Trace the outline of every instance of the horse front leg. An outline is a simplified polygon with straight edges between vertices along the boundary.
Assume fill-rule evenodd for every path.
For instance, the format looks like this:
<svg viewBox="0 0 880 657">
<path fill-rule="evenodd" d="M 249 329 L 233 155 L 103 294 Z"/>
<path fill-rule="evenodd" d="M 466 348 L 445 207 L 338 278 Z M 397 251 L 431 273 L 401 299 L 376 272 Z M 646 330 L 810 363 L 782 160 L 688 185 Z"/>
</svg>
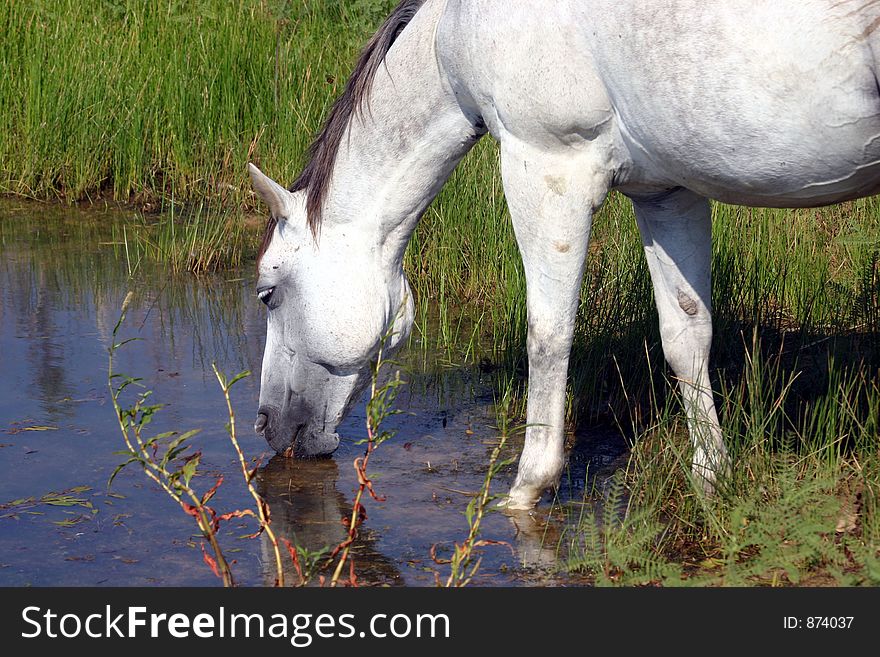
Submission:
<svg viewBox="0 0 880 657">
<path fill-rule="evenodd" d="M 603 200 L 608 190 L 609 172 L 592 152 L 565 149 L 547 152 L 512 139 L 502 141 L 502 178 L 514 229 L 524 267 L 527 289 L 528 334 L 527 345 L 529 367 L 526 434 L 516 478 L 508 497 L 501 504 L 511 509 L 531 509 L 545 489 L 556 486 L 564 463 L 564 429 L 568 364 L 593 214 Z"/>
<path fill-rule="evenodd" d="M 729 458 L 723 440 L 710 385 L 708 365 L 712 334 L 711 297 L 711 214 L 708 200 L 686 189 L 678 188 L 649 197 L 632 198 L 654 288 L 664 354 L 678 381 L 687 418 L 689 432 L 694 451 L 692 468 L 695 480 L 706 493 L 713 493 L 717 478 L 729 470 Z"/>
</svg>

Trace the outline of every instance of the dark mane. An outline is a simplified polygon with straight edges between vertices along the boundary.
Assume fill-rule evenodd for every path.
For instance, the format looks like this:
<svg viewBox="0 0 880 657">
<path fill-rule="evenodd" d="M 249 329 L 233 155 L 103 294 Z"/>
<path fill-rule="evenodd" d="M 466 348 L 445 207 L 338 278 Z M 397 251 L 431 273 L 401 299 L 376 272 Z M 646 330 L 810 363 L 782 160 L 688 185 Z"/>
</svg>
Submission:
<svg viewBox="0 0 880 657">
<path fill-rule="evenodd" d="M 309 161 L 289 189 L 292 193 L 305 189 L 308 224 L 313 234 L 317 236 L 322 220 L 322 207 L 327 194 L 336 156 L 342 139 L 353 115 L 361 116 L 364 104 L 368 99 L 373 80 L 386 55 L 399 34 L 412 19 L 425 0 L 402 0 L 366 45 L 359 58 L 341 96 L 335 101 L 323 126 L 309 149 Z M 277 220 L 273 217 L 269 217 L 257 261 L 269 246 Z"/>
</svg>

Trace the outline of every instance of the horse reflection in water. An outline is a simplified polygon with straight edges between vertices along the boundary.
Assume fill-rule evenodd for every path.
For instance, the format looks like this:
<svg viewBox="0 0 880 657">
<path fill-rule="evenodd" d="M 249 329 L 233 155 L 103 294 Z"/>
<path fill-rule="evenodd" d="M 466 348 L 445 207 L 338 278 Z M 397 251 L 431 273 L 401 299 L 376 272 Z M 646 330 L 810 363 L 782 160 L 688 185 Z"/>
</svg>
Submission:
<svg viewBox="0 0 880 657">
<path fill-rule="evenodd" d="M 351 517 L 352 503 L 337 489 L 338 467 L 333 459 L 313 459 L 296 461 L 277 456 L 256 473 L 256 488 L 270 507 L 272 527 L 279 540 L 283 538 L 312 552 L 325 548 L 331 549 L 346 539 L 347 531 L 341 520 Z M 369 530 L 362 529 L 352 551 L 358 580 L 370 585 L 403 585 L 399 570 L 393 561 L 376 550 L 374 537 Z M 271 544 L 264 534 L 261 538 L 261 555 L 266 583 L 270 585 L 275 582 L 274 554 Z M 285 581 L 297 583 L 298 577 L 289 560 L 283 557 Z M 317 574 L 312 583 L 317 584 Z"/>
<path fill-rule="evenodd" d="M 343 520 L 351 517 L 352 502 L 338 490 L 338 467 L 335 459 L 309 459 L 297 460 L 276 456 L 256 476 L 256 488 L 270 506 L 272 527 L 279 540 L 283 538 L 312 552 L 325 548 L 331 550 L 346 538 L 347 530 Z M 509 539 L 520 568 L 544 573 L 555 567 L 559 540 L 563 531 L 561 523 L 518 514 L 510 523 L 511 535 Z M 366 585 L 395 586 L 406 584 L 398 563 L 377 549 L 377 536 L 368 529 L 362 527 L 352 552 L 358 582 Z M 264 533 L 261 537 L 261 558 L 264 580 L 268 586 L 275 582 L 274 553 L 270 542 Z M 454 527 L 462 523 L 462 515 L 456 510 L 425 507 L 424 513 L 437 515 L 436 523 Z M 283 558 L 285 581 L 295 584 L 300 579 L 285 554 Z M 433 584 L 432 576 L 426 571 L 416 578 L 423 584 Z M 314 573 L 309 585 L 319 585 L 318 574 L 328 575 L 331 571 L 322 570 Z M 426 547 L 420 562 L 431 565 L 429 552 Z M 436 565 L 435 570 L 443 577 L 448 566 Z M 503 546 L 492 549 L 505 550 L 506 557 L 510 554 Z M 492 575 L 487 569 L 483 574 L 490 579 Z M 467 533 L 462 524 L 461 539 Z"/>
<path fill-rule="evenodd" d="M 470 497 L 461 493 L 475 493 L 483 479 L 482 468 L 495 441 L 481 438 L 480 422 L 473 425 L 478 430 L 474 436 L 464 440 L 459 429 L 479 411 L 462 402 L 459 413 L 447 415 L 449 427 L 425 425 L 425 414 L 402 416 L 403 430 L 409 436 L 436 429 L 436 435 L 423 437 L 418 446 L 408 449 L 395 441 L 383 445 L 376 467 L 381 476 L 381 493 L 388 498 L 395 522 L 383 522 L 381 508 L 367 501 L 368 511 L 376 526 L 362 528 L 353 550 L 357 580 L 365 585 L 434 585 L 434 571 L 445 581 L 449 566 L 431 563 L 430 548 L 436 541 L 440 557 L 446 555 L 452 543 L 464 540 L 468 530 L 463 513 Z M 272 526 L 277 535 L 312 552 L 336 546 L 347 537 L 345 521 L 351 516 L 355 479 L 341 476 L 339 466 L 350 468 L 348 459 L 292 459 L 276 456 L 257 472 L 255 485 L 270 507 Z M 481 585 L 545 585 L 569 581 L 566 577 L 556 579 L 560 558 L 564 559 L 573 528 L 582 518 L 580 506 L 562 514 L 556 505 L 549 513 L 509 512 L 506 517 L 493 514 L 485 519 L 483 536 L 509 544 L 482 548 L 479 555 L 483 560 L 476 582 Z M 580 485 L 564 485 L 563 500 L 583 498 L 581 486 L 588 472 L 600 491 L 626 458 L 626 450 L 618 440 L 581 440 L 572 448 L 566 480 Z M 264 580 L 269 586 L 275 581 L 274 556 L 271 544 L 265 535 L 260 538 Z M 299 581 L 285 553 L 285 580 L 291 584 Z M 421 396 L 407 405 L 411 410 L 418 405 Z M 310 584 L 318 585 L 317 573 Z M 501 475 L 497 485 L 506 485 Z M 425 458 L 433 465 L 425 469 Z"/>
</svg>

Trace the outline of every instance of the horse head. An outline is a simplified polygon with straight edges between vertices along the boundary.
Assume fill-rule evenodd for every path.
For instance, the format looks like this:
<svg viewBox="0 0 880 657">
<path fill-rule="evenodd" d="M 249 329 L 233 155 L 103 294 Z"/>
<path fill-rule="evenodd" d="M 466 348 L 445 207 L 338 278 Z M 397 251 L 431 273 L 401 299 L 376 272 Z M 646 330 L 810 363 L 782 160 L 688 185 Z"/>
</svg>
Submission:
<svg viewBox="0 0 880 657">
<path fill-rule="evenodd" d="M 388 281 L 379 265 L 376 245 L 369 244 L 369 237 L 354 226 L 323 232 L 319 241 L 307 226 L 305 192 L 290 192 L 250 164 L 252 185 L 269 207 L 272 215 L 265 246 L 258 261 L 257 296 L 268 307 L 267 332 L 262 368 L 260 396 L 255 428 L 276 452 L 305 457 L 328 455 L 337 449 L 340 439 L 335 430 L 372 375 L 370 365 L 382 345 L 384 357 L 396 350 L 408 336 L 413 317 L 412 304 L 406 279 Z"/>
</svg>

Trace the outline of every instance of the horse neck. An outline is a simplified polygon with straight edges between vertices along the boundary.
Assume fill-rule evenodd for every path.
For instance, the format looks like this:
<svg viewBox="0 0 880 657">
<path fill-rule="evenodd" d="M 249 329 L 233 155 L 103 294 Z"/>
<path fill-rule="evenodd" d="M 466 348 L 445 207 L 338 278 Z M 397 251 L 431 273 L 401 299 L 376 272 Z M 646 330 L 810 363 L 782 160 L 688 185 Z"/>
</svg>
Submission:
<svg viewBox="0 0 880 657">
<path fill-rule="evenodd" d="M 322 235 L 331 231 L 357 235 L 363 246 L 379 254 L 379 262 L 389 273 L 400 272 L 404 251 L 418 220 L 457 164 L 478 138 L 474 125 L 464 114 L 439 67 L 435 51 L 434 34 L 444 2 L 428 0 L 397 38 L 376 75 L 362 113 L 353 116 L 338 152 L 325 205 Z"/>
</svg>

